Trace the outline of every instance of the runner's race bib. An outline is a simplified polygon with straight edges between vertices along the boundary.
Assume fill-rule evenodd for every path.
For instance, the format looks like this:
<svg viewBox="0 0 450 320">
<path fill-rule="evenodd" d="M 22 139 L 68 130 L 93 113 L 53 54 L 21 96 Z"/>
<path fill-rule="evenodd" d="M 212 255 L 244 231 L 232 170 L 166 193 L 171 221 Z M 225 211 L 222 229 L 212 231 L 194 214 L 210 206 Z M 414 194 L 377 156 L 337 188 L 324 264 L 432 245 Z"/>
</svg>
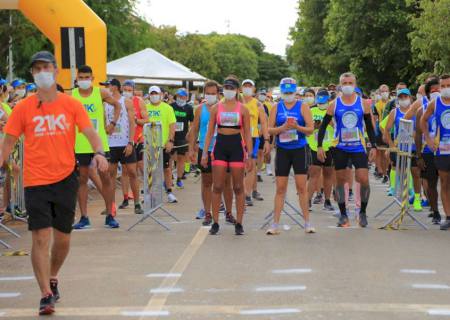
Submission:
<svg viewBox="0 0 450 320">
<path fill-rule="evenodd" d="M 279 141 L 282 143 L 287 143 L 295 141 L 299 140 L 298 139 L 297 130 L 293 129 L 282 132 L 279 136 Z"/>
<path fill-rule="evenodd" d="M 239 113 L 235 112 L 222 112 L 220 115 L 220 124 L 223 126 L 229 127 L 238 126 L 239 124 Z"/>
<path fill-rule="evenodd" d="M 439 142 L 439 147 L 440 155 L 449 155 L 450 153 L 450 136 L 444 136 L 446 137 L 441 137 L 440 144 Z"/>
<path fill-rule="evenodd" d="M 184 122 L 176 122 L 176 132 L 180 132 L 184 130 Z"/>
<path fill-rule="evenodd" d="M 355 142 L 360 141 L 359 135 L 359 131 L 357 127 L 353 127 L 355 128 L 342 128 L 341 131 L 341 141 L 345 143 Z"/>
</svg>

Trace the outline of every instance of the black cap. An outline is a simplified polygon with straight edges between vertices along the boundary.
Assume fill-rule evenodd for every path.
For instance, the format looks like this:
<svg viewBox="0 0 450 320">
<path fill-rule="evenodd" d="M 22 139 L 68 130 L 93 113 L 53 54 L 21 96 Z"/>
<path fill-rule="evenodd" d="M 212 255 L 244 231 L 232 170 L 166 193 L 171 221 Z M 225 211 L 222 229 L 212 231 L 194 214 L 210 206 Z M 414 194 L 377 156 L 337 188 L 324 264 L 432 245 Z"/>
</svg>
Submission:
<svg viewBox="0 0 450 320">
<path fill-rule="evenodd" d="M 256 92 L 263 94 L 267 94 L 268 91 L 267 88 L 263 88 L 265 87 L 261 88 L 258 88 L 260 89 Z"/>
<path fill-rule="evenodd" d="M 41 51 L 34 54 L 31 59 L 30 66 L 30 67 L 34 65 L 34 63 L 39 61 L 44 62 L 52 63 L 55 65 L 56 65 L 56 61 L 54 55 L 51 53 L 47 51 Z"/>
<path fill-rule="evenodd" d="M 100 85 L 105 86 L 110 86 L 108 85 L 116 86 L 120 89 L 121 88 L 121 84 L 120 81 L 114 78 L 113 79 L 105 81 L 106 82 L 100 82 Z"/>
<path fill-rule="evenodd" d="M 226 79 L 224 82 L 223 87 L 228 86 L 230 86 L 234 88 L 235 89 L 239 88 L 239 82 L 234 79 Z"/>
</svg>

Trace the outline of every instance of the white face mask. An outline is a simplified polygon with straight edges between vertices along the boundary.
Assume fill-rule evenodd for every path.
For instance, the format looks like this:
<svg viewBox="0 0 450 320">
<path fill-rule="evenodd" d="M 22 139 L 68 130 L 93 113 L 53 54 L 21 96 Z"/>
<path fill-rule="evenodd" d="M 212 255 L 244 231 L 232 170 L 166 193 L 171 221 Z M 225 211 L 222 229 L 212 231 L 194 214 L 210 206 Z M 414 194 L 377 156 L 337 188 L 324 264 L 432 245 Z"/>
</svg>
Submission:
<svg viewBox="0 0 450 320">
<path fill-rule="evenodd" d="M 38 88 L 45 89 L 49 89 L 53 84 L 54 86 L 55 81 L 53 72 L 47 72 L 43 71 L 33 75 L 34 81 L 34 82 Z"/>
<path fill-rule="evenodd" d="M 124 91 L 122 95 L 126 98 L 129 99 L 133 97 L 133 92 L 128 91 Z"/>
<path fill-rule="evenodd" d="M 235 98 L 236 96 L 236 91 L 234 90 L 224 90 L 226 89 L 223 90 L 224 98 L 227 100 L 231 100 Z"/>
<path fill-rule="evenodd" d="M 306 97 L 303 99 L 304 103 L 311 105 L 314 104 L 315 100 L 314 97 Z"/>
<path fill-rule="evenodd" d="M 381 94 L 381 98 L 386 101 L 387 99 L 388 101 L 389 97 L 390 93 L 388 92 L 382 92 Z"/>
<path fill-rule="evenodd" d="M 410 106 L 411 102 L 409 98 L 405 99 L 398 100 L 398 102 L 400 107 L 405 108 Z"/>
<path fill-rule="evenodd" d="M 440 93 L 441 97 L 449 99 L 447 98 L 450 98 L 450 88 L 443 88 Z"/>
<path fill-rule="evenodd" d="M 434 92 L 430 94 L 430 96 L 431 100 L 435 100 L 436 98 L 440 97 L 441 93 L 440 95 L 440 92 Z"/>
<path fill-rule="evenodd" d="M 154 95 L 152 95 L 150 96 L 150 100 L 152 104 L 156 104 L 156 103 L 160 102 L 160 95 L 158 94 Z"/>
<path fill-rule="evenodd" d="M 80 89 L 81 88 L 83 90 L 89 90 L 87 89 L 91 88 L 92 84 L 92 80 L 79 80 L 77 83 Z"/>
<path fill-rule="evenodd" d="M 423 98 L 422 94 L 418 93 L 417 94 L 416 96 L 417 100 L 422 100 Z"/>
<path fill-rule="evenodd" d="M 205 95 L 205 98 L 208 105 L 214 105 L 217 101 L 217 96 L 215 95 Z"/>
<path fill-rule="evenodd" d="M 245 86 L 242 90 L 244 96 L 248 97 L 253 95 L 253 88 L 246 87 Z"/>
<path fill-rule="evenodd" d="M 378 94 L 375 96 L 375 100 L 378 101 L 382 99 L 381 95 Z"/>
<path fill-rule="evenodd" d="M 26 94 L 26 90 L 24 89 L 19 89 L 15 91 L 15 93 L 19 98 L 23 98 Z"/>
<path fill-rule="evenodd" d="M 176 102 L 178 106 L 183 107 L 186 105 L 186 101 L 181 99 L 177 99 Z"/>
<path fill-rule="evenodd" d="M 350 85 L 345 85 L 347 86 L 342 86 L 342 92 L 344 96 L 351 96 L 354 92 L 355 87 L 354 89 L 354 87 Z"/>
<path fill-rule="evenodd" d="M 295 95 L 296 94 L 283 94 L 282 97 L 285 102 L 290 103 L 294 102 L 296 98 Z"/>
<path fill-rule="evenodd" d="M 259 94 L 261 95 L 258 96 L 258 100 L 262 103 L 266 101 L 266 95 Z"/>
</svg>

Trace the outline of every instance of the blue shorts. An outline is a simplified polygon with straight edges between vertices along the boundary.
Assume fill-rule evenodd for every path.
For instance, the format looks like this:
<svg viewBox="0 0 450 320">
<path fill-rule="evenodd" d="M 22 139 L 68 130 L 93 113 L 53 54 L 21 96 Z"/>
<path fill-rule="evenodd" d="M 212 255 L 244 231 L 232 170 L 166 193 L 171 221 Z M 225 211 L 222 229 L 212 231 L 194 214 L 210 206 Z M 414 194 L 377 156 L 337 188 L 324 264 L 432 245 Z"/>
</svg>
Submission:
<svg viewBox="0 0 450 320">
<path fill-rule="evenodd" d="M 252 138 L 253 146 L 253 148 L 251 156 L 252 159 L 257 159 L 260 142 L 260 139 L 258 138 Z"/>
</svg>

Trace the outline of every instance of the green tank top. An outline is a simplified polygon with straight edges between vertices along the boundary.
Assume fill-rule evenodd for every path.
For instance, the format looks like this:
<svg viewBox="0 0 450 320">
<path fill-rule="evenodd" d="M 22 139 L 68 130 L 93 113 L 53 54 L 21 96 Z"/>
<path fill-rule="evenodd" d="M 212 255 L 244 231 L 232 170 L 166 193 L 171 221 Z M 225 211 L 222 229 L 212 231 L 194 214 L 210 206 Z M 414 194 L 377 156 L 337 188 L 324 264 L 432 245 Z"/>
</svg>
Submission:
<svg viewBox="0 0 450 320">
<path fill-rule="evenodd" d="M 12 112 L 12 110 L 8 104 L 6 103 L 2 103 L 2 106 L 8 117 L 9 116 L 10 116 Z"/>
<path fill-rule="evenodd" d="M 100 88 L 98 87 L 94 87 L 92 92 L 89 97 L 82 97 L 79 92 L 78 87 L 72 91 L 72 97 L 81 102 L 88 114 L 89 118 L 90 118 L 94 128 L 97 132 L 101 139 L 103 146 L 105 152 L 109 151 L 109 148 L 107 136 L 105 129 L 105 116 L 103 103 Z M 75 147 L 75 154 L 81 154 L 92 153 L 94 152 L 88 140 L 82 133 L 77 131 Z"/>
<path fill-rule="evenodd" d="M 334 134 L 334 128 L 330 125 L 328 125 L 325 134 L 324 139 L 322 145 L 324 151 L 328 151 L 331 146 L 331 144 Z M 311 108 L 312 117 L 315 124 L 321 123 L 326 114 L 327 109 L 323 109 L 323 110 L 316 106 L 316 107 Z M 318 147 L 318 133 L 319 129 L 314 129 L 314 133 L 307 137 L 308 144 L 313 151 L 317 151 Z"/>
</svg>

